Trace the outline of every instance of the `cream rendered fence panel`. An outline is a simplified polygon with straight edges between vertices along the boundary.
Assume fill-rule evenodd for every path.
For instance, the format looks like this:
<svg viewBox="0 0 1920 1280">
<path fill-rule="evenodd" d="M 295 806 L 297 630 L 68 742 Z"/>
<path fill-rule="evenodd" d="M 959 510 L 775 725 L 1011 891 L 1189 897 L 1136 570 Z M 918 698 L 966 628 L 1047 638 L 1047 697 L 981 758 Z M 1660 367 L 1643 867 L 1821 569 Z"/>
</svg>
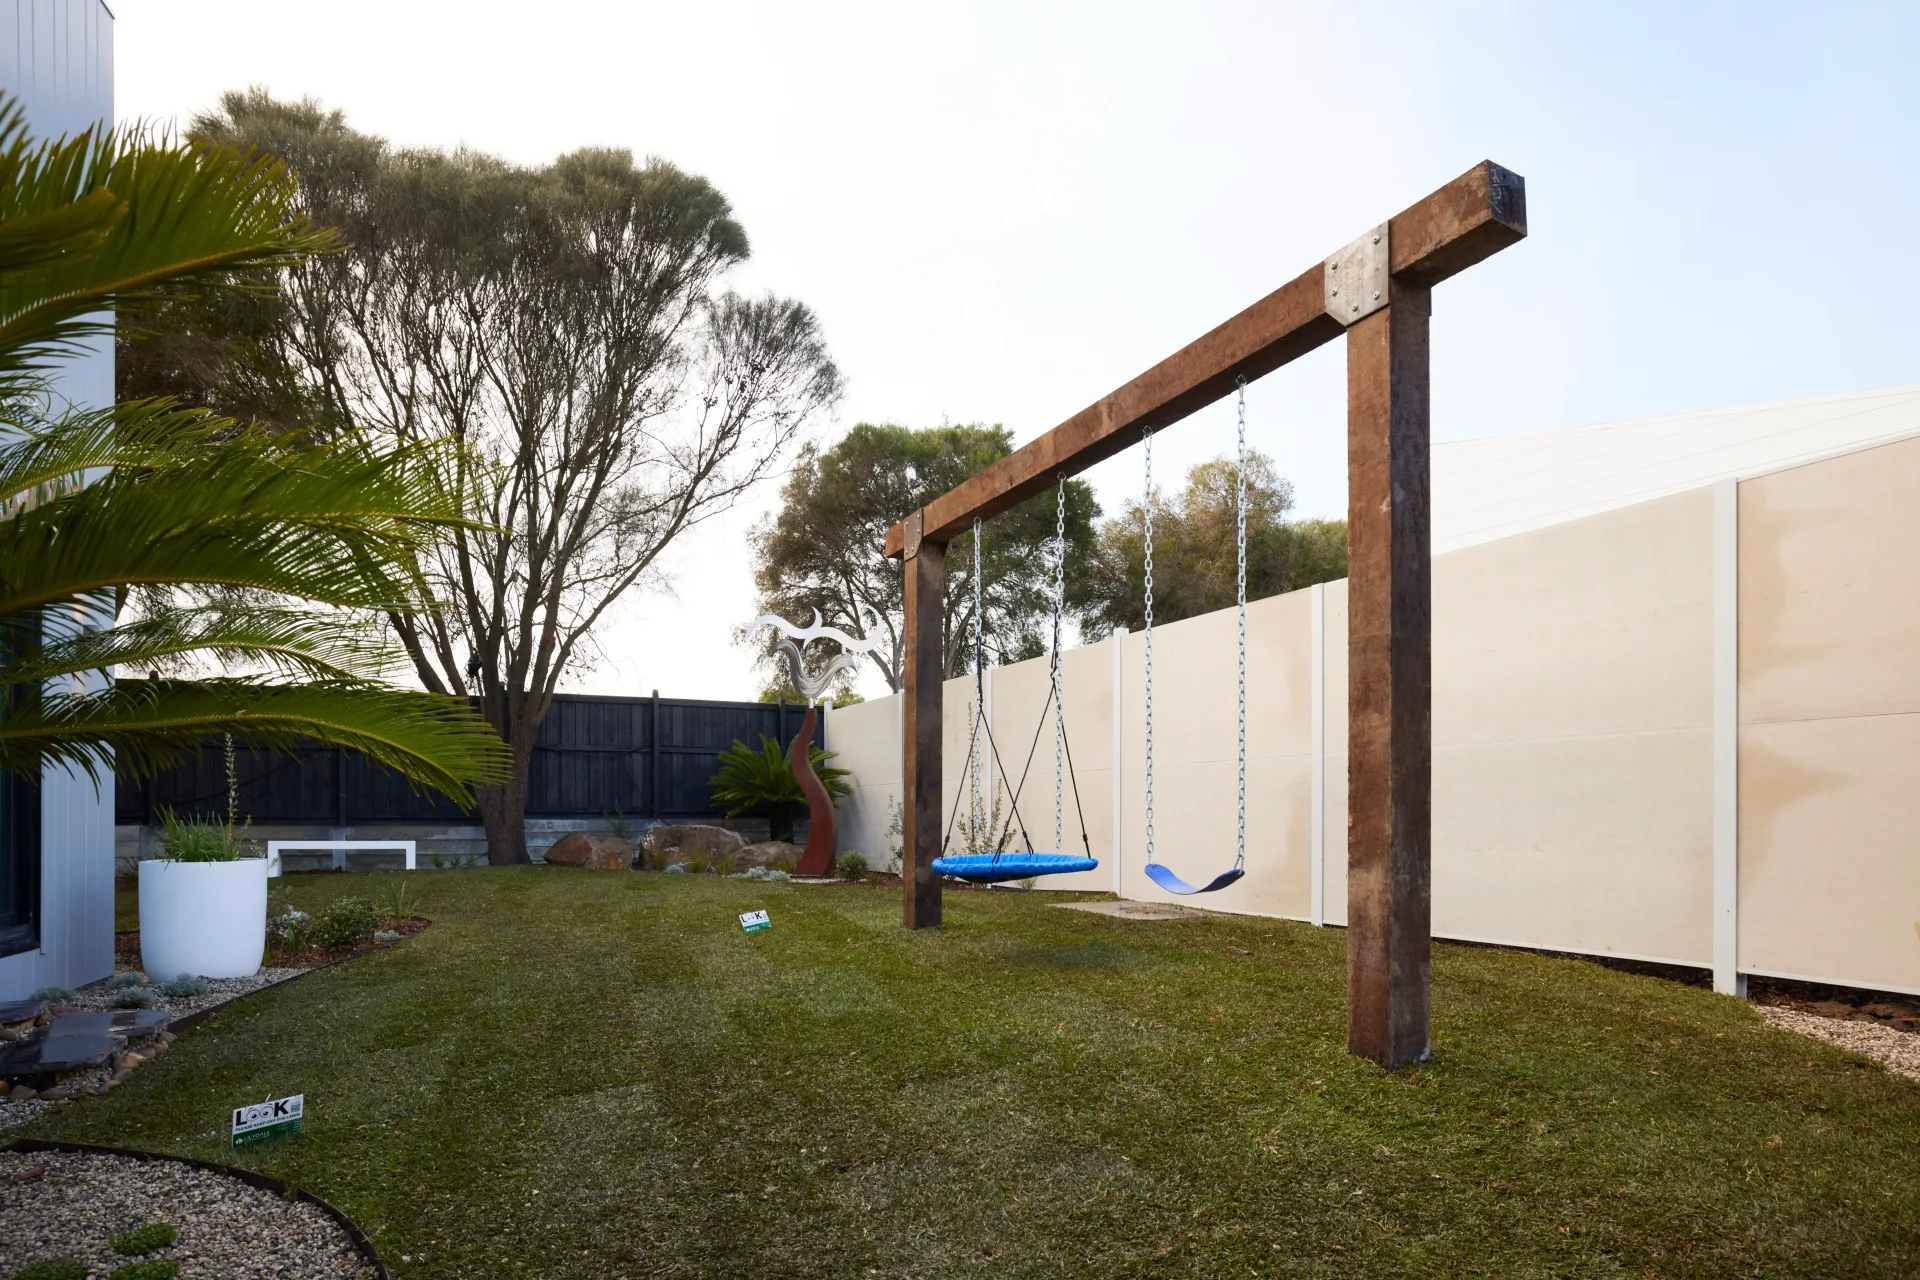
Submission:
<svg viewBox="0 0 1920 1280">
<path fill-rule="evenodd" d="M 1436 935 L 1705 965 L 1711 961 L 1712 491 L 1698 490 L 1444 555 L 1434 565 L 1434 702 L 1433 927 Z"/>
<path fill-rule="evenodd" d="M 1799 976 L 1861 986 L 1920 992 L 1920 860 L 1914 849 L 1920 814 L 1920 517 L 1912 496 L 1920 484 L 1920 440 L 1907 440 L 1744 481 L 1740 493 L 1740 966 L 1744 971 Z"/>
<path fill-rule="evenodd" d="M 893 853 L 893 837 L 888 836 L 889 807 L 902 801 L 902 755 L 900 739 L 901 697 L 894 695 L 834 709 L 830 714 L 828 745 L 838 755 L 833 764 L 850 770 L 853 794 L 840 802 L 836 810 L 840 821 L 839 848 L 861 852 L 875 870 L 886 867 Z"/>
<path fill-rule="evenodd" d="M 1121 704 L 1127 785 L 1122 807 L 1127 855 L 1122 881 L 1124 897 L 1153 901 L 1187 901 L 1218 910 L 1309 918 L 1311 871 L 1311 599 L 1305 591 L 1254 602 L 1249 609 L 1248 876 L 1228 889 L 1193 900 L 1167 894 L 1145 877 L 1144 739 L 1144 636 L 1126 636 Z M 1230 609 L 1155 627 L 1155 706 L 1156 856 L 1190 882 L 1204 881 L 1233 864 L 1236 846 L 1236 747 L 1235 612 Z"/>
<path fill-rule="evenodd" d="M 1324 585 L 1324 658 L 1324 820 L 1323 824 L 1324 910 L 1326 924 L 1344 926 L 1347 918 L 1348 818 L 1347 805 L 1348 693 L 1348 582 L 1344 579 Z"/>
<path fill-rule="evenodd" d="M 1063 842 L 1054 846 L 1055 736 L 1049 700 L 1050 659 L 1043 657 L 994 669 L 992 688 L 993 725 L 1002 765 L 1009 775 L 1000 786 L 1003 806 L 1025 770 L 1028 776 L 1020 793 L 1020 814 L 1036 849 L 1045 852 L 1081 852 L 1080 823 L 1070 784 L 1063 793 Z M 1042 877 L 1035 883 L 1038 888 L 1087 892 L 1108 892 L 1112 885 L 1112 665 L 1108 643 L 1069 650 L 1064 663 L 1068 737 L 1091 849 L 1103 865 L 1096 871 Z M 1017 824 L 1009 848 L 1024 848 Z"/>
</svg>

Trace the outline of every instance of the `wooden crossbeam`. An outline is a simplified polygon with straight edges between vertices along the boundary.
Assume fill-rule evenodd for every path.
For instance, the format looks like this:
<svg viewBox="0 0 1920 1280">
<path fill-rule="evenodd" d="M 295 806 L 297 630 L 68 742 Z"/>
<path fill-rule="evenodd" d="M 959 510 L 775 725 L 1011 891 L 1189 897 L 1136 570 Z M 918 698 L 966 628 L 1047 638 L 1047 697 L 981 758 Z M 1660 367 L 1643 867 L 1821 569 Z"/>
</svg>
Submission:
<svg viewBox="0 0 1920 1280">
<path fill-rule="evenodd" d="M 944 543 L 969 530 L 974 517 L 991 518 L 1054 486 L 1060 473 L 1073 475 L 1139 442 L 1143 426 L 1165 427 L 1232 393 L 1238 377 L 1254 380 L 1340 336 L 1345 327 L 1325 309 L 1325 263 L 1321 262 L 1105 397 L 927 505 L 921 512 L 923 539 Z M 1390 274 L 1402 284 L 1429 288 L 1526 236 L 1523 179 L 1487 160 L 1410 207 L 1390 221 Z M 907 526 L 904 520 L 887 531 L 885 552 L 896 559 L 905 551 Z"/>
<path fill-rule="evenodd" d="M 1348 341 L 1349 562 L 1348 935 L 1348 1047 L 1392 1069 L 1427 1056 L 1430 1004 L 1431 659 L 1429 317 L 1432 286 L 1526 236 L 1524 181 L 1496 164 L 1484 162 L 1068 420 L 914 513 L 887 533 L 886 554 L 906 559 L 903 921 L 909 929 L 939 925 L 941 884 L 929 865 L 941 851 L 941 603 L 946 545 L 979 518 L 990 518 L 1139 441 L 1143 428 L 1162 428 L 1344 333 Z"/>
</svg>

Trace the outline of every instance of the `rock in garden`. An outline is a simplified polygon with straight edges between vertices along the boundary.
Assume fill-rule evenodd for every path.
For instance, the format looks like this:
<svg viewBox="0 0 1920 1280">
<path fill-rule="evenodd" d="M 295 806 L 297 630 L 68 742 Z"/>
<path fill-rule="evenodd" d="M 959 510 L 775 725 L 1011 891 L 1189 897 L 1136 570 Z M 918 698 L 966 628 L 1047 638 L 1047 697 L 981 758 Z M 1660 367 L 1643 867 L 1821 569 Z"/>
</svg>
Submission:
<svg viewBox="0 0 1920 1280">
<path fill-rule="evenodd" d="M 663 868 L 671 862 L 685 862 L 693 858 L 704 858 L 710 866 L 724 856 L 738 854 L 746 843 L 738 833 L 721 827 L 698 824 L 676 824 L 650 827 L 643 833 L 641 844 L 648 866 Z"/>
<path fill-rule="evenodd" d="M 546 852 L 546 861 L 551 864 L 589 869 L 612 870 L 624 869 L 630 865 L 634 852 L 634 841 L 611 836 L 576 832 L 563 837 Z"/>
<path fill-rule="evenodd" d="M 803 849 L 796 844 L 782 841 L 766 841 L 744 846 L 735 857 L 736 870 L 743 871 L 756 866 L 782 869 L 790 871 L 796 866 Z"/>
</svg>

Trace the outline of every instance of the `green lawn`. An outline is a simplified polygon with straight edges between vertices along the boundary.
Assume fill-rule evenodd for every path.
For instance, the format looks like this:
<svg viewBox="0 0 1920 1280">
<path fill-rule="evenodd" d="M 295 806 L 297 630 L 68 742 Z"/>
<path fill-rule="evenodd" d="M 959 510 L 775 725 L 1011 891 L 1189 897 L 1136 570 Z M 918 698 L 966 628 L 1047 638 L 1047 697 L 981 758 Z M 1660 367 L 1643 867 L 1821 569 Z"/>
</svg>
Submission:
<svg viewBox="0 0 1920 1280">
<path fill-rule="evenodd" d="M 1390 1076 L 1342 1051 L 1343 933 L 1248 917 L 1135 923 L 1050 908 L 1051 895 L 951 893 L 942 932 L 903 933 L 897 891 L 532 868 L 412 874 L 434 926 L 416 939 L 242 1002 L 191 1033 L 116 1093 L 69 1107 L 31 1133 L 173 1151 L 255 1166 L 326 1196 L 372 1231 L 397 1277 L 1518 1276 L 1888 1276 L 1920 1273 L 1920 1089 L 1834 1049 L 1767 1028 L 1739 1001 L 1587 964 L 1483 949 L 1435 948 L 1435 1060 Z M 308 1131 L 281 1144 L 230 1152 L 222 1143 L 228 1107 L 297 1090 L 308 1095 Z M 290 879 L 297 905 L 373 888 L 373 876 Z M 737 912 L 769 907 L 772 932 L 743 935 Z"/>
</svg>

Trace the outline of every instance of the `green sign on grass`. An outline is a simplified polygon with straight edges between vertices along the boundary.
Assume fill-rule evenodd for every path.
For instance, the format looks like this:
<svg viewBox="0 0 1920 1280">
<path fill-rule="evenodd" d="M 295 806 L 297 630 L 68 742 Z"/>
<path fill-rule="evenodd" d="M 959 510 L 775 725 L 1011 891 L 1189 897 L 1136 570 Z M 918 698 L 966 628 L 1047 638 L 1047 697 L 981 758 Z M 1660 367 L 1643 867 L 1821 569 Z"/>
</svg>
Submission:
<svg viewBox="0 0 1920 1280">
<path fill-rule="evenodd" d="M 300 1132 L 304 1107 L 304 1094 L 237 1108 L 232 1113 L 232 1145 L 236 1147 L 254 1143 L 277 1135 Z"/>
<path fill-rule="evenodd" d="M 744 931 L 749 932 L 767 930 L 771 928 L 767 910 L 762 909 L 741 914 L 739 918 Z"/>
</svg>

